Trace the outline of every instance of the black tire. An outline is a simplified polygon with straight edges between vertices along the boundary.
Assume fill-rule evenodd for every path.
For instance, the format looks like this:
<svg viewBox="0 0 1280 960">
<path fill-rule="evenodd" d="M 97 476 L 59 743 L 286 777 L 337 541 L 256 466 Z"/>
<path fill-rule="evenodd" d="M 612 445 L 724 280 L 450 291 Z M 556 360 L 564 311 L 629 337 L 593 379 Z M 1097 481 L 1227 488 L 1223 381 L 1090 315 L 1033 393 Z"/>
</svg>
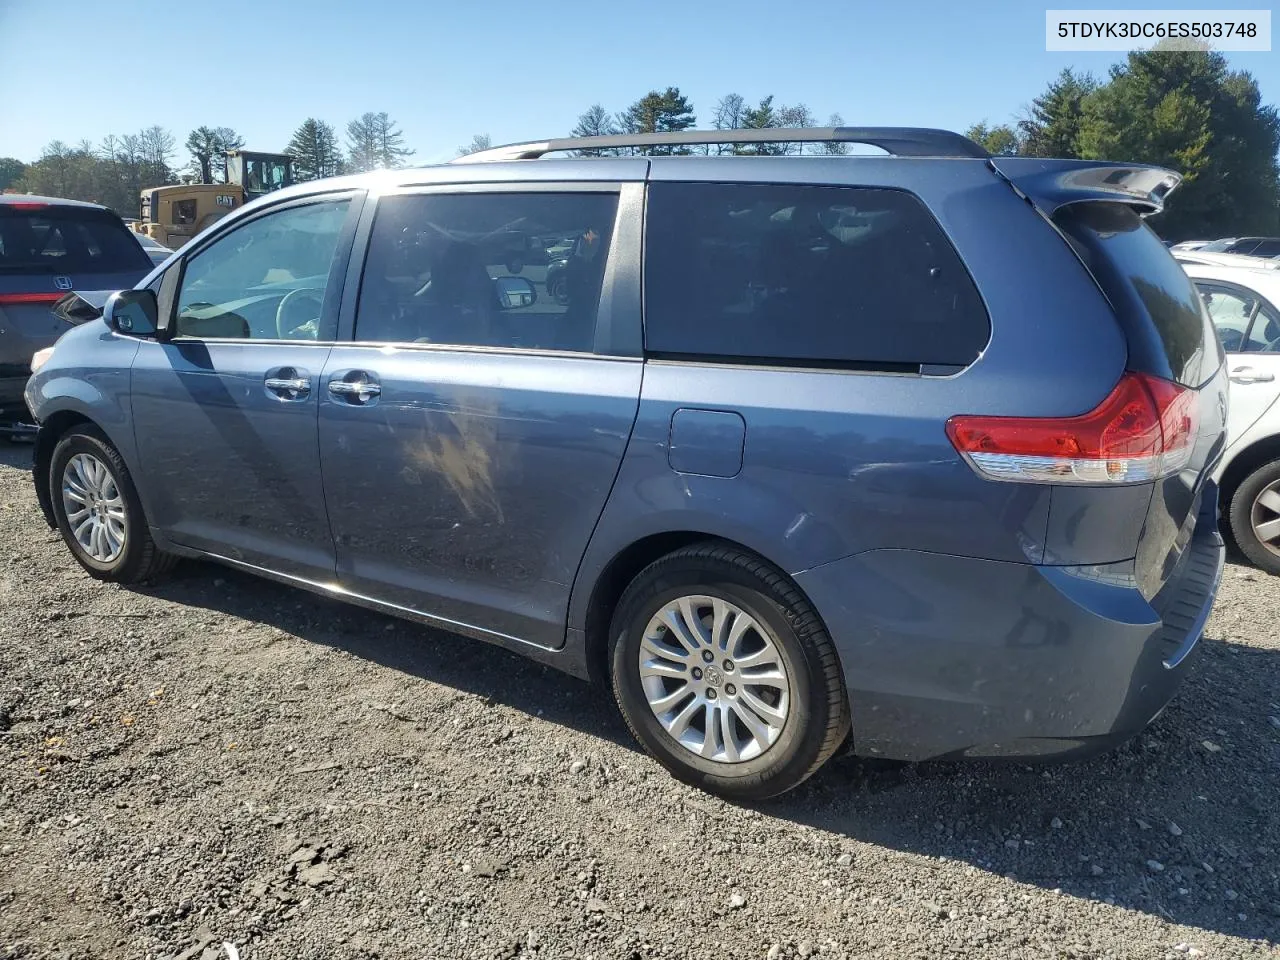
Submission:
<svg viewBox="0 0 1280 960">
<path fill-rule="evenodd" d="M 100 431 L 90 426 L 78 426 L 58 439 L 51 458 L 49 477 L 49 492 L 59 531 L 73 556 L 89 574 L 98 579 L 120 583 L 137 583 L 151 580 L 170 569 L 176 561 L 175 557 L 160 551 L 152 540 L 144 512 L 128 470 L 118 452 Z M 70 527 L 62 491 L 64 474 L 70 461 L 79 454 L 88 454 L 106 467 L 124 503 L 124 544 L 118 555 L 108 561 L 97 560 L 79 542 Z"/>
<path fill-rule="evenodd" d="M 1243 554 L 1260 569 L 1272 574 L 1280 575 L 1280 556 L 1261 541 L 1254 529 L 1253 515 L 1259 496 L 1269 487 L 1280 482 L 1280 459 L 1262 465 L 1246 477 L 1233 493 L 1229 506 L 1228 517 L 1232 537 Z"/>
<path fill-rule="evenodd" d="M 567 280 L 562 273 L 552 279 L 548 285 L 548 293 L 559 305 L 568 305 L 570 297 L 568 293 Z"/>
<path fill-rule="evenodd" d="M 617 605 L 611 626 L 613 691 L 626 724 L 645 750 L 680 780 L 732 800 L 747 801 L 771 798 L 795 787 L 811 775 L 836 751 L 850 730 L 849 705 L 840 663 L 829 635 L 813 608 L 785 575 L 757 557 L 726 544 L 707 542 L 676 551 L 651 564 L 632 581 Z M 669 734 L 650 707 L 640 676 L 640 645 L 651 619 L 670 601 L 693 593 L 729 601 L 767 628 L 783 662 L 791 688 L 790 708 L 776 740 L 754 758 L 736 763 L 705 759 L 682 746 Z"/>
</svg>

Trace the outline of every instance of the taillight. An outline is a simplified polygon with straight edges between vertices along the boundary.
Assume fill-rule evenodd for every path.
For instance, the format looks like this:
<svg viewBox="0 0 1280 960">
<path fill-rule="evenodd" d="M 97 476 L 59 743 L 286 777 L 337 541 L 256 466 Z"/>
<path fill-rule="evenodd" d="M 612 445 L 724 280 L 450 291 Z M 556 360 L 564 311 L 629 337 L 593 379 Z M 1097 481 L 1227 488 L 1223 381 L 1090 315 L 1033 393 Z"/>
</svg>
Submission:
<svg viewBox="0 0 1280 960">
<path fill-rule="evenodd" d="M 10 305 L 54 303 L 66 295 L 66 291 L 54 293 L 14 293 L 6 294 L 0 293 L 0 306 Z"/>
<path fill-rule="evenodd" d="M 1095 409 L 1080 416 L 1064 418 L 1033 418 L 978 416 L 954 416 L 945 427 L 954 446 L 980 474 L 992 479 L 1060 484 L 1117 484 L 1149 481 L 1181 469 L 1191 458 L 1197 430 L 1195 392 L 1172 382 L 1130 371 Z"/>
</svg>

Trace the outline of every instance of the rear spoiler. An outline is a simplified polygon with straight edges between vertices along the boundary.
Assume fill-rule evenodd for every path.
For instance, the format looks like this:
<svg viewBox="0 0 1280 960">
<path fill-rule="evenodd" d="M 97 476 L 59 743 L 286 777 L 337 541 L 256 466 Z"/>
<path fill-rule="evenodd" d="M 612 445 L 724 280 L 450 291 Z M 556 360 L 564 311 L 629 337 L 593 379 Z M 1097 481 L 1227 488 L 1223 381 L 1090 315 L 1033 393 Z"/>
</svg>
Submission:
<svg viewBox="0 0 1280 960">
<path fill-rule="evenodd" d="M 1183 181 L 1181 175 L 1168 169 L 1143 164 L 1122 164 L 1104 161 L 993 157 L 988 162 L 995 173 L 1010 184 L 1017 193 L 1050 218 L 1059 209 L 1069 204 L 1090 201 L 1117 202 L 1130 206 L 1143 216 L 1162 212 L 1166 197 Z"/>
<path fill-rule="evenodd" d="M 106 301 L 118 290 L 102 290 L 100 291 L 72 291 L 56 301 L 51 309 L 55 316 L 72 326 L 79 325 L 103 316 Z"/>
</svg>

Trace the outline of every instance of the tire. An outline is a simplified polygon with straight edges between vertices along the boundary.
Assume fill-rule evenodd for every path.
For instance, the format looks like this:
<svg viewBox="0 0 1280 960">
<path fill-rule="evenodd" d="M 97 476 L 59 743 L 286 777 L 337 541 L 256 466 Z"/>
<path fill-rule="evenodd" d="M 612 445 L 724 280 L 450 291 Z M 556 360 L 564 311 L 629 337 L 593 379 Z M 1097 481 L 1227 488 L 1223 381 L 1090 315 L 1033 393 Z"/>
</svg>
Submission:
<svg viewBox="0 0 1280 960">
<path fill-rule="evenodd" d="M 152 540 L 140 500 L 123 459 L 103 434 L 93 427 L 80 426 L 63 435 L 55 446 L 50 463 L 49 491 L 58 529 L 74 557 L 88 573 L 98 579 L 120 583 L 138 583 L 153 579 L 171 568 L 177 558 L 160 551 Z M 90 542 L 97 554 L 79 540 L 68 515 L 69 503 L 73 508 L 75 496 L 87 496 L 90 509 L 100 509 L 98 526 L 110 529 L 120 542 L 118 546 L 105 532 L 102 540 Z M 70 481 L 75 484 L 69 497 L 64 495 L 64 487 Z"/>
<path fill-rule="evenodd" d="M 559 305 L 567 305 L 569 302 L 569 297 L 566 278 L 561 274 L 552 279 L 548 286 L 548 293 Z"/>
<path fill-rule="evenodd" d="M 1263 541 L 1255 528 L 1258 523 L 1280 522 L 1280 459 L 1261 465 L 1245 478 L 1232 494 L 1228 515 L 1232 536 L 1242 553 L 1257 567 L 1271 574 L 1280 575 L 1280 534 Z M 1269 533 L 1272 528 L 1265 528 Z"/>
<path fill-rule="evenodd" d="M 797 786 L 817 770 L 841 744 L 850 728 L 849 706 L 840 663 L 828 633 L 810 604 L 781 572 L 755 556 L 728 545 L 710 542 L 684 548 L 655 561 L 633 580 L 618 603 L 610 630 L 613 693 L 628 727 L 648 753 L 681 780 L 733 801 L 769 799 Z M 699 638 L 676 644 L 677 631 L 661 625 L 658 613 L 677 615 L 688 624 L 687 609 L 702 627 Z M 732 637 L 744 614 L 752 624 L 739 639 L 716 643 L 716 635 Z M 721 619 L 728 626 L 724 632 L 715 630 Z M 743 661 L 740 668 L 729 654 Z"/>
</svg>

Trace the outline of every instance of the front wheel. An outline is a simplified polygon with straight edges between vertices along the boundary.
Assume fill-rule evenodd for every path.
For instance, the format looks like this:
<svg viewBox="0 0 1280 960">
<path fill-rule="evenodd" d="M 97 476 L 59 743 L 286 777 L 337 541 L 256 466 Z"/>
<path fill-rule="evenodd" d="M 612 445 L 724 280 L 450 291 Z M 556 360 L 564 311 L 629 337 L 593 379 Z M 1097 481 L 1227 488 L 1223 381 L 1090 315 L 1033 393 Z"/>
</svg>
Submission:
<svg viewBox="0 0 1280 960">
<path fill-rule="evenodd" d="M 794 788 L 819 768 L 837 748 L 849 731 L 849 707 L 839 661 L 827 632 L 808 602 L 782 573 L 754 556 L 726 545 L 707 543 L 677 551 L 647 567 L 626 590 L 613 619 L 612 675 L 615 696 L 629 727 L 648 752 L 680 779 L 733 800 L 762 800 Z"/>
<path fill-rule="evenodd" d="M 1280 576 L 1280 459 L 1263 465 L 1247 476 L 1233 494 L 1229 508 L 1229 521 L 1233 538 L 1246 557 L 1262 570 Z"/>
<path fill-rule="evenodd" d="M 568 288 L 567 278 L 562 274 L 558 274 L 548 281 L 548 293 L 559 305 L 568 305 L 570 298 Z"/>
<path fill-rule="evenodd" d="M 122 458 L 104 435 L 89 426 L 70 431 L 59 440 L 52 454 L 49 477 L 51 501 L 60 533 L 75 559 L 96 579 L 132 584 L 150 579 L 172 565 L 173 558 L 160 552 L 151 539 L 138 495 Z"/>
</svg>

